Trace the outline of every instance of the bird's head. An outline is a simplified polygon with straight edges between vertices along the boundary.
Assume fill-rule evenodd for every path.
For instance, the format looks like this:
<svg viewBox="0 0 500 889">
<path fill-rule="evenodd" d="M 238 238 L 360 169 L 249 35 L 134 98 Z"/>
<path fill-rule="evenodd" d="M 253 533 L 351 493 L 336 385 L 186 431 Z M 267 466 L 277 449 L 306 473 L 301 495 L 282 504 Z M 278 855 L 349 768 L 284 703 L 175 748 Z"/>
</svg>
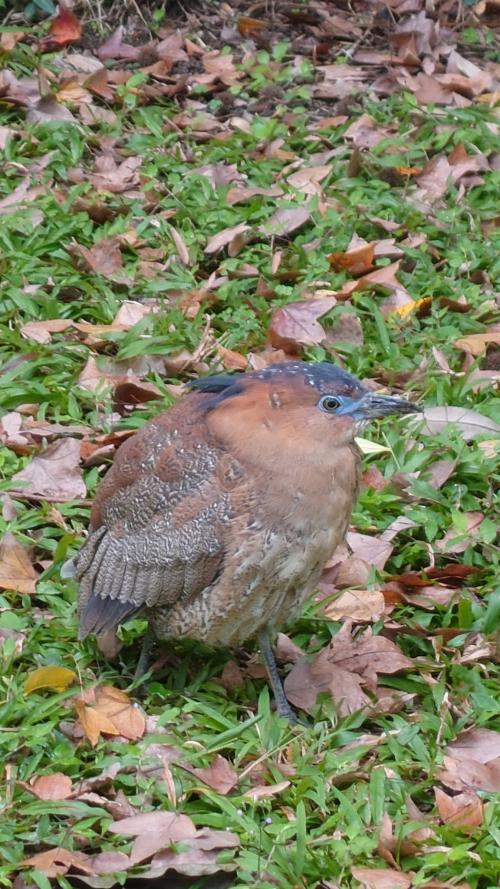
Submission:
<svg viewBox="0 0 500 889">
<path fill-rule="evenodd" d="M 199 406 L 208 412 L 208 424 L 214 432 L 225 439 L 247 441 L 250 447 L 257 442 L 267 450 L 266 442 L 274 449 L 294 447 L 343 446 L 350 444 L 366 421 L 392 414 L 399 415 L 421 411 L 420 407 L 402 398 L 375 394 L 351 374 L 333 364 L 292 361 L 286 363 L 271 365 L 262 370 L 233 375 L 225 374 L 203 378 L 193 383 L 193 388 L 205 394 Z"/>
</svg>

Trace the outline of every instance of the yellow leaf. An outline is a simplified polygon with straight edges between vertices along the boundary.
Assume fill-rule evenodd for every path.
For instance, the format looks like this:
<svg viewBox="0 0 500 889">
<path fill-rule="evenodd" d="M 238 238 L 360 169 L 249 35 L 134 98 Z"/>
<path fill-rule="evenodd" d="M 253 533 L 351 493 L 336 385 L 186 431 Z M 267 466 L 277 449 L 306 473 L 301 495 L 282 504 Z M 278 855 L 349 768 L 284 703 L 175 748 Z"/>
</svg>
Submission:
<svg viewBox="0 0 500 889">
<path fill-rule="evenodd" d="M 405 304 L 392 310 L 390 314 L 398 315 L 399 317 L 404 319 L 415 312 L 418 314 L 421 309 L 428 307 L 431 303 L 433 297 L 423 297 L 423 298 L 405 303 Z"/>
<path fill-rule="evenodd" d="M 39 668 L 30 674 L 26 680 L 24 690 L 26 694 L 42 688 L 50 688 L 60 692 L 64 691 L 76 678 L 76 673 L 73 671 L 64 667 L 54 665 Z"/>
<path fill-rule="evenodd" d="M 390 448 L 360 437 L 356 437 L 355 441 L 362 453 L 367 454 L 376 454 L 386 452 L 390 452 Z"/>
</svg>

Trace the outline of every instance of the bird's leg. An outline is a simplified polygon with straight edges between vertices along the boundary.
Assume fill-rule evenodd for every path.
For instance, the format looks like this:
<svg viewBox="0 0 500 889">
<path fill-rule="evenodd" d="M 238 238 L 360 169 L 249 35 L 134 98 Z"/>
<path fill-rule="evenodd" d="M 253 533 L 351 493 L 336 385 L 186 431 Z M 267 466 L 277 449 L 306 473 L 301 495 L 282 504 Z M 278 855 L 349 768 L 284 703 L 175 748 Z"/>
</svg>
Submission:
<svg viewBox="0 0 500 889">
<path fill-rule="evenodd" d="M 156 639 L 154 631 L 150 623 L 148 627 L 142 643 L 141 651 L 134 675 L 134 681 L 138 683 L 139 685 L 142 684 L 143 678 L 150 668 L 152 663 L 152 655 Z"/>
<path fill-rule="evenodd" d="M 287 700 L 275 658 L 270 635 L 267 629 L 259 635 L 259 644 L 264 660 L 270 684 L 274 695 L 277 711 L 280 716 L 286 718 L 291 724 L 298 724 L 298 718 Z"/>
</svg>

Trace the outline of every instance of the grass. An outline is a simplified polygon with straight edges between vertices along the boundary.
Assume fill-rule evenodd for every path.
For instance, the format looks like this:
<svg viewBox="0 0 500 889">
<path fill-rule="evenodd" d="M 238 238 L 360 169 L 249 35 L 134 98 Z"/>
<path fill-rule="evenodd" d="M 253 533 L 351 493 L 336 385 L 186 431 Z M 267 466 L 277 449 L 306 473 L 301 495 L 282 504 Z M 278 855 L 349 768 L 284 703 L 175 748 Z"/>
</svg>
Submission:
<svg viewBox="0 0 500 889">
<path fill-rule="evenodd" d="M 433 296 L 428 315 L 382 316 L 378 292 L 358 293 L 322 319 L 327 330 L 347 311 L 361 320 L 365 344 L 335 346 L 347 368 L 361 377 L 384 377 L 394 385 L 413 374 L 408 390 L 428 406 L 450 404 L 471 408 L 494 420 L 496 407 L 491 385 L 477 390 L 462 368 L 463 353 L 453 345 L 457 338 L 484 331 L 493 318 L 494 283 L 499 271 L 498 228 L 484 226 L 496 217 L 500 173 L 489 172 L 459 199 L 457 186 L 449 186 L 443 202 L 427 215 L 411 203 L 411 181 L 386 176 L 395 167 L 421 167 L 435 154 L 463 144 L 468 153 L 496 151 L 495 113 L 479 102 L 464 109 L 418 108 L 409 94 L 376 102 L 360 97 L 347 123 L 317 131 L 321 141 L 312 141 L 307 107 L 308 71 L 296 86 L 287 53 L 281 48 L 272 63 L 287 91 L 273 118 L 253 116 L 247 131 L 229 129 L 223 140 L 198 141 L 194 127 L 164 127 L 179 111 L 172 101 L 139 105 L 135 81 L 124 85 L 115 123 L 92 128 L 65 124 L 27 125 L 20 110 L 2 110 L 3 123 L 17 130 L 6 146 L 1 198 L 11 192 L 44 159 L 33 179 L 44 188 L 35 200 L 1 218 L 1 406 L 3 413 L 34 403 L 37 419 L 110 431 L 115 408 L 109 386 L 90 393 L 77 383 L 92 348 L 72 333 L 53 334 L 50 344 L 35 344 L 20 333 L 27 321 L 61 318 L 109 325 L 124 299 L 158 299 L 161 308 L 127 332 L 107 333 L 98 347 L 103 355 L 123 362 L 196 350 L 208 316 L 217 342 L 243 355 L 263 348 L 272 311 L 319 284 L 337 291 L 349 276 L 331 270 L 327 254 L 345 249 L 354 233 L 370 241 L 384 236 L 373 217 L 381 217 L 427 236 L 424 246 L 405 249 L 398 278 L 415 299 Z M 391 819 L 395 838 L 393 858 L 416 886 L 466 883 L 474 889 L 492 889 L 500 877 L 498 796 L 479 791 L 485 809 L 482 826 L 461 829 L 438 818 L 433 795 L 446 745 L 471 725 L 499 730 L 498 664 L 493 654 L 468 660 L 461 657 L 480 633 L 491 639 L 499 620 L 498 551 L 493 534 L 498 463 L 477 441 L 468 441 L 452 426 L 435 435 L 406 434 L 404 425 L 386 422 L 369 433 L 389 451 L 365 459 L 365 469 L 374 463 L 388 480 L 397 472 L 409 476 L 409 497 L 395 487 L 363 489 L 352 520 L 358 531 L 377 534 L 403 513 L 418 526 L 400 535 L 384 576 L 424 570 L 435 544 L 451 527 L 464 534 L 463 513 L 479 510 L 486 518 L 461 555 L 435 555 L 437 566 L 456 562 L 475 568 L 456 602 L 430 610 L 399 602 L 389 618 L 397 623 L 397 641 L 415 669 L 383 680 L 383 684 L 413 696 L 403 711 L 370 718 L 358 713 L 341 720 L 329 700 L 320 701 L 306 728 L 291 729 L 272 713 L 266 684 L 248 676 L 242 687 L 228 692 L 218 681 L 227 655 L 184 651 L 171 667 L 150 681 L 142 707 L 156 727 L 139 741 L 100 740 L 95 748 L 71 736 L 73 690 L 24 693 L 25 677 L 38 666 L 54 664 L 74 669 L 83 688 L 99 682 L 130 690 L 142 624 L 135 622 L 121 630 L 127 645 L 114 663 L 101 657 L 93 642 L 77 642 L 74 585 L 59 579 L 60 564 L 79 546 L 88 518 L 87 501 L 53 505 L 15 498 L 16 517 L 0 525 L 33 548 L 44 569 L 34 597 L 5 589 L 0 596 L 0 627 L 23 634 L 21 654 L 9 638 L 0 649 L 0 747 L 4 781 L 0 827 L 0 886 L 10 886 L 24 858 L 52 845 L 94 852 L 129 848 L 129 840 L 106 832 L 112 817 L 104 807 L 79 800 L 43 801 L 25 787 L 35 776 L 63 771 L 75 786 L 119 762 L 113 787 L 140 811 L 173 808 L 166 783 L 148 769 L 151 744 L 170 744 L 194 766 L 207 766 L 218 751 L 245 777 L 229 796 L 219 794 L 173 763 L 171 767 L 178 808 L 198 825 L 237 832 L 242 842 L 236 854 L 235 885 L 289 889 L 356 885 L 351 866 L 384 867 L 379 838 L 383 815 Z M 281 244 L 285 274 L 277 278 L 271 271 L 272 241 L 260 238 L 246 245 L 236 257 L 204 255 L 207 238 L 243 221 L 256 230 L 274 211 L 277 199 L 258 196 L 232 207 L 225 201 L 229 185 L 215 189 L 193 167 L 234 163 L 252 186 L 271 187 L 282 173 L 283 159 L 262 155 L 262 144 L 278 139 L 282 148 L 306 160 L 317 151 L 334 149 L 329 176 L 321 185 L 332 205 L 325 210 L 314 197 L 311 222 Z M 157 189 L 156 205 L 142 197 L 100 196 L 108 220 L 96 223 L 83 205 L 96 201 L 89 179 L 71 185 L 68 168 L 90 169 L 102 138 L 115 139 L 124 156 L 141 155 L 142 190 Z M 134 279 L 129 288 L 76 267 L 69 249 L 73 241 L 85 246 L 133 230 L 141 249 L 161 247 L 166 268 L 153 278 L 142 275 L 137 245 L 124 249 L 124 274 Z M 356 176 L 347 172 L 352 150 L 343 137 L 347 124 L 367 112 L 381 125 L 395 124 L 395 133 L 364 154 Z M 308 651 L 320 650 L 339 629 L 311 604 L 290 633 Z M 117 428 L 136 428 L 171 400 L 166 384 L 179 381 L 175 374 L 148 373 L 164 396 L 123 415 Z M 194 317 L 186 317 L 171 294 L 198 289 L 212 271 L 224 279 Z M 250 101 L 262 87 L 271 60 L 262 53 L 237 90 Z M 0 451 L 0 489 L 8 492 L 12 478 L 29 460 L 6 447 Z M 454 473 L 438 492 L 415 472 L 423 473 L 441 458 L 456 461 Z M 409 797 L 433 828 L 425 843 L 409 850 L 404 841 L 416 826 Z M 34 72 L 35 58 L 20 44 L 9 63 L 18 75 Z M 256 801 L 245 795 L 253 778 L 259 786 L 291 782 L 279 793 Z M 254 266 L 274 296 L 258 296 L 255 277 L 236 277 L 244 262 Z M 170 222 L 184 238 L 192 262 L 186 268 L 177 260 Z M 49 880 L 38 870 L 23 871 L 27 884 L 46 889 Z M 105 466 L 84 471 L 91 498 Z M 453 312 L 439 298 L 457 299 L 463 294 L 471 310 Z M 311 360 L 332 358 L 332 352 L 317 345 L 304 353 Z M 440 370 L 433 347 L 445 356 L 453 373 Z M 287 193 L 279 204 L 301 200 L 280 180 Z M 283 122 L 288 103 L 294 108 L 293 126 Z M 56 880 L 65 889 L 72 884 L 64 875 Z M 201 95 L 212 111 L 218 100 Z"/>
</svg>

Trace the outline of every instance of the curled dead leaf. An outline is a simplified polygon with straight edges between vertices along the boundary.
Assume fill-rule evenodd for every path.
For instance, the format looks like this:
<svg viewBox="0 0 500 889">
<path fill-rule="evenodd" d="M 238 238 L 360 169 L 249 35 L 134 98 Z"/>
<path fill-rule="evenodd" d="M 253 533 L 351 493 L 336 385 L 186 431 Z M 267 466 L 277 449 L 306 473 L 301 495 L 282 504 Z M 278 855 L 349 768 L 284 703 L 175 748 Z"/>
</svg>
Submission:
<svg viewBox="0 0 500 889">
<path fill-rule="evenodd" d="M 27 595 L 35 593 L 38 575 L 32 564 L 28 549 L 19 542 L 12 533 L 6 532 L 0 540 L 0 588 L 14 590 Z"/>
<path fill-rule="evenodd" d="M 317 319 L 323 316 L 335 306 L 336 302 L 335 297 L 325 297 L 321 298 L 296 302 L 281 307 L 273 313 L 267 336 L 275 349 L 282 349 L 289 354 L 295 354 L 300 351 L 302 346 L 309 345 L 317 345 L 325 339 L 325 331 Z"/>
</svg>

